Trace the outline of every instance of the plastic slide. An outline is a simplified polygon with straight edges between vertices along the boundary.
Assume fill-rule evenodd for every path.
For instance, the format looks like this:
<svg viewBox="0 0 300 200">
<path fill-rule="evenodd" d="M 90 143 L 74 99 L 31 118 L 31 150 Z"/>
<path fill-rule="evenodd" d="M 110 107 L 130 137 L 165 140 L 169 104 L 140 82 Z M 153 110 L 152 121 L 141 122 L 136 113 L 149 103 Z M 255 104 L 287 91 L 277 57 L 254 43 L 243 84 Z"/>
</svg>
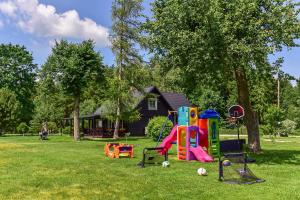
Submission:
<svg viewBox="0 0 300 200">
<path fill-rule="evenodd" d="M 213 160 L 213 158 L 204 151 L 201 146 L 197 146 L 199 147 L 190 148 L 191 153 L 193 153 L 196 159 L 201 162 L 212 162 Z"/>
<path fill-rule="evenodd" d="M 160 146 L 160 147 L 164 147 L 165 151 L 169 150 L 171 148 L 172 144 L 173 141 L 177 139 L 177 125 L 175 125 L 168 136 L 163 140 L 161 145 Z M 161 152 L 164 153 L 166 152 Z"/>
</svg>

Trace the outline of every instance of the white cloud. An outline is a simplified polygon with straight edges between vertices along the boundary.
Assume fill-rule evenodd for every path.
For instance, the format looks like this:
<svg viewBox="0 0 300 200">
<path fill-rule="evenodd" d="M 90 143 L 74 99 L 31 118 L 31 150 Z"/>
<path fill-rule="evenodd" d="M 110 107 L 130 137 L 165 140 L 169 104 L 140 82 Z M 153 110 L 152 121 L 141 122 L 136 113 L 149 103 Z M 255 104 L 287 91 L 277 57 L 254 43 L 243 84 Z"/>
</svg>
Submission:
<svg viewBox="0 0 300 200">
<path fill-rule="evenodd" d="M 70 10 L 63 13 L 57 13 L 56 8 L 51 5 L 40 4 L 37 0 L 9 0 L 0 4 L 0 12 L 1 12 L 8 17 L 13 19 L 17 26 L 24 31 L 41 37 L 58 38 L 88 39 L 92 39 L 96 42 L 97 46 L 101 46 L 101 47 L 109 45 L 109 29 L 98 24 L 94 21 L 88 18 L 81 19 L 77 11 L 75 10 Z M 5 5 L 9 5 L 13 8 L 10 13 L 1 9 L 1 4 Z"/>
<path fill-rule="evenodd" d="M 13 2 L 9 1 L 5 1 L 7 2 L 1 2 L 0 5 L 0 12 L 2 12 L 2 13 L 11 17 L 14 17 L 15 16 L 16 6 Z"/>
<path fill-rule="evenodd" d="M 51 48 L 55 46 L 55 40 L 52 40 L 48 41 L 48 43 Z"/>
</svg>

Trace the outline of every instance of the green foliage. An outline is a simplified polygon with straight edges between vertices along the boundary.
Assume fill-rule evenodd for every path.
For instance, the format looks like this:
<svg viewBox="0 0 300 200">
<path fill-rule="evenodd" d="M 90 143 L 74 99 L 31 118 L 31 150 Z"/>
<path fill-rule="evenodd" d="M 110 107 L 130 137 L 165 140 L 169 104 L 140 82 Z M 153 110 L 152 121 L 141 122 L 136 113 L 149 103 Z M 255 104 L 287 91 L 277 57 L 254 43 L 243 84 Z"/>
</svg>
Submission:
<svg viewBox="0 0 300 200">
<path fill-rule="evenodd" d="M 263 125 L 261 125 L 260 128 L 262 130 L 261 134 L 263 135 L 267 135 L 265 136 L 269 135 L 269 137 L 270 137 L 274 136 L 275 132 L 274 127 L 271 126 L 273 125 L 267 124 Z"/>
<path fill-rule="evenodd" d="M 272 95 L 268 87 L 258 88 L 266 82 L 272 83 L 272 71 L 267 55 L 280 51 L 284 46 L 293 47 L 297 46 L 296 42 L 300 35 L 299 10 L 297 3 L 289 0 L 278 1 L 274 0 L 241 0 L 231 1 L 213 0 L 208 2 L 203 0 L 178 1 L 170 0 L 155 0 L 152 8 L 153 16 L 144 23 L 144 30 L 148 34 L 147 44 L 154 56 L 166 70 L 174 68 L 181 68 L 185 74 L 182 78 L 187 88 L 194 88 L 199 85 L 206 85 L 220 89 L 225 88 L 228 97 L 232 96 L 228 87 L 219 86 L 225 83 L 225 85 L 232 80 L 236 80 L 238 101 L 247 110 L 245 122 L 251 136 L 249 142 L 254 151 L 259 151 L 259 128 L 252 108 L 254 104 L 256 110 L 263 113 L 263 107 L 258 106 L 262 102 L 271 102 L 268 95 Z M 253 99 L 256 91 L 260 94 L 269 94 L 259 98 Z M 253 81 L 257 87 L 251 87 Z M 186 94 L 191 93 L 187 90 Z"/>
<path fill-rule="evenodd" d="M 29 126 L 24 122 L 23 122 L 18 125 L 16 131 L 17 129 L 17 132 L 24 135 L 25 134 L 29 131 Z"/>
<path fill-rule="evenodd" d="M 148 74 L 146 75 L 150 78 L 146 82 L 148 87 L 150 85 L 158 87 L 161 91 L 177 92 L 184 93 L 185 91 L 185 86 L 183 82 L 183 77 L 185 76 L 184 71 L 179 68 L 176 68 L 165 71 L 165 69 L 161 66 L 159 62 L 154 59 L 152 59 L 150 65 L 150 67 L 146 70 L 148 70 Z"/>
<path fill-rule="evenodd" d="M 157 141 L 159 137 L 161 131 L 166 120 L 166 117 L 162 116 L 157 116 L 159 117 L 155 117 L 150 120 L 146 128 L 146 135 L 151 138 L 155 141 Z M 169 119 L 166 124 L 165 128 L 162 133 L 162 135 L 160 139 L 162 140 L 167 136 L 168 136 L 170 132 L 172 129 L 173 125 L 171 121 Z"/>
<path fill-rule="evenodd" d="M 94 50 L 94 44 L 92 40 L 83 41 L 82 43 L 78 44 L 71 43 L 64 40 L 58 41 L 52 49 L 52 53 L 49 57 L 45 65 L 50 68 L 49 71 L 49 75 L 52 75 L 53 80 L 60 85 L 62 90 L 66 95 L 74 97 L 78 97 L 84 90 L 87 86 L 90 80 L 98 80 L 99 82 L 103 81 L 103 68 L 102 59 L 101 55 Z"/>
<path fill-rule="evenodd" d="M 286 117 L 285 114 L 284 110 L 283 110 L 279 108 L 275 105 L 271 105 L 267 110 L 267 111 L 264 117 L 265 117 L 266 127 L 265 126 L 265 131 L 268 131 L 270 136 L 272 135 L 276 135 L 277 132 L 278 134 L 281 127 L 282 127 L 282 123 L 281 123 L 285 118 Z"/>
<path fill-rule="evenodd" d="M 21 112 L 20 114 L 21 105 L 17 99 L 17 97 L 14 92 L 6 88 L 0 88 L 0 135 L 4 133 L 3 132 L 7 131 L 12 130 L 19 121 L 20 117 Z"/>
<path fill-rule="evenodd" d="M 109 106 L 115 114 L 109 113 L 108 116 L 116 121 L 115 125 L 114 138 L 118 138 L 119 120 L 129 121 L 133 118 L 138 118 L 138 116 L 132 116 L 138 112 L 134 110 L 136 99 L 133 95 L 134 90 L 142 91 L 144 80 L 143 76 L 144 72 L 142 64 L 142 58 L 140 57 L 136 48 L 139 41 L 140 43 L 139 29 L 140 21 L 138 21 L 141 16 L 142 4 L 142 0 L 114 0 L 112 6 L 112 22 L 113 20 L 111 41 L 112 45 L 112 50 L 116 58 L 116 68 L 112 70 L 112 73 L 108 80 L 108 104 Z"/>
<path fill-rule="evenodd" d="M 136 102 L 134 98 L 128 97 L 128 101 L 124 101 L 122 104 L 123 108 L 122 111 L 119 116 L 119 119 L 123 120 L 127 122 L 133 122 L 139 120 L 141 117 L 139 111 L 136 109 L 135 108 Z M 110 120 L 111 121 L 115 120 L 117 116 L 115 111 L 117 110 L 117 106 L 116 102 L 108 100 L 106 101 L 104 101 L 101 106 L 101 110 L 103 117 Z"/>
<path fill-rule="evenodd" d="M 91 114 L 98 108 L 99 104 L 98 105 L 95 99 L 87 99 L 83 101 L 80 107 L 81 107 L 80 112 L 82 115 L 86 115 Z"/>
<path fill-rule="evenodd" d="M 34 120 L 31 120 L 30 122 L 29 129 L 29 133 L 31 133 L 31 135 L 35 135 L 39 133 L 41 131 L 42 125 L 42 124 Z"/>
<path fill-rule="evenodd" d="M 49 134 L 54 134 L 58 133 L 58 128 L 56 123 L 54 122 L 48 122 L 48 128 Z"/>
<path fill-rule="evenodd" d="M 196 98 L 194 101 L 191 101 L 195 104 L 198 105 L 201 110 L 202 111 L 208 109 L 213 109 L 220 113 L 224 117 L 226 112 L 227 113 L 226 107 L 226 103 L 223 96 L 220 95 L 220 93 L 214 91 L 209 88 L 203 88 L 201 96 L 197 97 Z"/>
<path fill-rule="evenodd" d="M 300 107 L 298 107 L 298 103 L 295 105 L 289 105 L 287 117 L 289 119 L 296 122 L 296 127 L 299 128 L 300 128 Z"/>
<path fill-rule="evenodd" d="M 51 63 L 46 63 L 41 69 L 38 73 L 37 90 L 37 94 L 34 99 L 35 111 L 34 120 L 41 123 L 48 121 L 52 121 L 60 124 L 61 119 L 65 117 L 69 117 L 72 112 L 72 103 L 73 103 L 71 98 L 63 94 L 60 84 L 57 83 L 53 77 L 53 73 L 51 67 Z"/>
<path fill-rule="evenodd" d="M 68 127 L 64 127 L 62 130 L 62 134 L 66 135 L 70 135 L 71 131 L 71 127 L 67 126 Z"/>
<path fill-rule="evenodd" d="M 0 44 L 0 88 L 6 87 L 13 92 L 16 96 L 17 100 L 20 104 L 19 113 L 19 121 L 29 122 L 32 117 L 33 111 L 34 106 L 33 105 L 32 98 L 35 92 L 35 80 L 37 65 L 33 63 L 33 57 L 31 53 L 23 46 L 8 44 Z"/>
<path fill-rule="evenodd" d="M 267 113 L 265 115 L 265 121 L 269 124 L 274 126 L 278 126 L 279 123 L 285 119 L 285 114 L 284 110 L 283 110 L 279 108 L 275 105 L 271 105 L 267 110 Z"/>
<path fill-rule="evenodd" d="M 296 128 L 297 123 L 291 120 L 287 119 L 283 121 L 282 122 L 282 132 L 287 135 L 292 134 L 293 134 Z"/>
<path fill-rule="evenodd" d="M 100 54 L 94 50 L 94 43 L 91 39 L 78 44 L 68 42 L 64 40 L 60 40 L 62 41 L 56 43 L 52 50 L 52 54 L 48 57 L 47 61 L 44 66 L 46 72 L 44 78 L 55 81 L 54 82 L 58 87 L 61 91 L 66 97 L 71 99 L 73 104 L 74 124 L 74 140 L 80 140 L 79 127 L 80 103 L 85 90 L 89 84 L 94 83 L 100 84 L 104 82 L 104 67 L 102 63 L 102 58 Z M 51 93 L 49 97 L 46 91 L 42 98 L 42 102 L 45 102 L 47 105 L 47 98 L 52 98 Z M 55 105 L 54 101 L 50 102 L 45 108 L 48 108 L 48 111 L 53 111 L 56 113 L 56 110 L 48 107 L 50 105 Z M 48 118 L 50 117 L 49 112 L 48 115 L 43 114 Z M 47 86 L 49 82 L 46 81 Z M 63 113 L 60 111 L 61 115 Z"/>
</svg>

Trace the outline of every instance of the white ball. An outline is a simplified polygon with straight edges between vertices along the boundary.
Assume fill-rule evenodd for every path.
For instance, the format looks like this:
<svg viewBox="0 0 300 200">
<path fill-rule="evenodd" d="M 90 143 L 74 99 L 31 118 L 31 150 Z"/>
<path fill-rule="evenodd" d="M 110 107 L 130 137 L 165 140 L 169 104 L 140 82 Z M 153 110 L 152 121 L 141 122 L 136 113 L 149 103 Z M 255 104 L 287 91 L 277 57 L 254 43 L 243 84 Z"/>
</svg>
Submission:
<svg viewBox="0 0 300 200">
<path fill-rule="evenodd" d="M 169 161 L 164 161 L 162 164 L 163 167 L 169 167 L 170 165 Z"/>
<path fill-rule="evenodd" d="M 207 174 L 207 173 L 206 169 L 202 168 L 199 168 L 197 171 L 198 175 L 206 176 Z"/>
</svg>

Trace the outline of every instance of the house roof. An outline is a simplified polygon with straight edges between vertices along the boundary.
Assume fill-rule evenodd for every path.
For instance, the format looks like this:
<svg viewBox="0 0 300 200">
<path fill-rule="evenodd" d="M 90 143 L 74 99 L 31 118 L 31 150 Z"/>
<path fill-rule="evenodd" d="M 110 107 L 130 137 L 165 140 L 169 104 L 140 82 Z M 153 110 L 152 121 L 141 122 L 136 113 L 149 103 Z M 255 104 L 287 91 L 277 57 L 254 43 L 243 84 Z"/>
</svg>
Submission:
<svg viewBox="0 0 300 200">
<path fill-rule="evenodd" d="M 175 111 L 178 110 L 179 107 L 184 106 L 191 106 L 190 102 L 188 100 L 185 96 L 184 94 L 171 92 L 162 92 L 157 88 L 155 86 L 151 86 L 144 89 L 145 94 L 148 94 L 154 91 L 155 90 L 157 90 L 160 95 L 164 98 L 167 103 L 171 108 L 171 109 Z M 140 97 L 142 97 L 140 101 L 141 102 L 146 96 L 140 92 L 139 93 Z M 138 107 L 138 104 L 137 105 Z"/>
<path fill-rule="evenodd" d="M 149 94 L 155 91 L 155 90 L 158 91 L 159 95 L 161 95 L 165 100 L 172 110 L 177 111 L 179 107 L 184 106 L 191 106 L 190 102 L 188 100 L 185 96 L 184 94 L 178 93 L 166 92 L 162 92 L 157 88 L 154 86 L 150 86 L 152 87 L 146 87 L 144 90 L 144 92 L 136 91 L 133 94 L 133 96 L 139 99 L 137 106 L 147 97 L 147 94 Z M 102 105 L 101 106 L 97 108 L 95 112 L 89 115 L 81 116 L 79 117 L 82 118 L 92 118 L 94 117 L 103 115 L 103 113 L 107 110 L 106 106 Z M 73 119 L 71 118 L 64 118 L 67 119 Z"/>
<path fill-rule="evenodd" d="M 168 103 L 172 109 L 176 111 L 179 107 L 184 106 L 191 106 L 190 102 L 187 99 L 184 94 L 178 93 L 162 92 L 161 93 L 161 94 L 163 97 Z"/>
</svg>

